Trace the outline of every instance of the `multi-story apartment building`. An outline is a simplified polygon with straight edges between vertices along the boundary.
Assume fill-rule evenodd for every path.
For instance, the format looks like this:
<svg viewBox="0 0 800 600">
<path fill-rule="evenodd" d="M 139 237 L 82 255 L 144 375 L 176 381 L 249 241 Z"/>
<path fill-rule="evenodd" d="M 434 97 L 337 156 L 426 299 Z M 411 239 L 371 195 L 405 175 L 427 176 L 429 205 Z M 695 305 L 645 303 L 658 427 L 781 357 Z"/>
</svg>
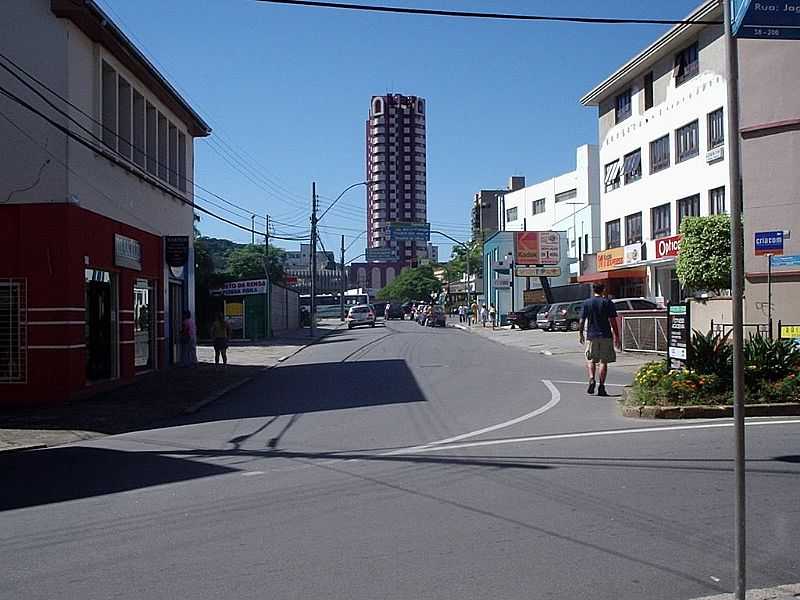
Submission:
<svg viewBox="0 0 800 600">
<path fill-rule="evenodd" d="M 597 145 L 583 145 L 576 150 L 576 170 L 524 187 L 516 191 L 505 192 L 497 209 L 497 218 L 501 230 L 512 231 L 565 231 L 569 246 L 570 269 L 566 283 L 572 278 L 575 282 L 580 274 L 580 263 L 584 256 L 595 251 L 600 241 L 600 225 L 599 154 Z"/>
<path fill-rule="evenodd" d="M 499 230 L 498 211 L 498 206 L 503 195 L 510 191 L 515 191 L 525 187 L 525 176 L 510 176 L 507 189 L 483 190 L 476 193 L 474 197 L 471 216 L 472 240 L 481 242 Z"/>
<path fill-rule="evenodd" d="M 414 260 L 426 257 L 426 244 L 408 241 L 393 241 L 388 238 L 388 224 L 397 221 L 425 223 L 427 219 L 426 172 L 426 103 L 422 97 L 391 94 L 371 97 L 369 118 L 366 125 L 367 191 L 367 224 L 368 248 L 395 247 L 400 262 L 409 263 Z"/>
<path fill-rule="evenodd" d="M 210 134 L 209 127 L 93 0 L 13 0 L 3 5 L 4 17 L 0 23 L 0 50 L 4 56 L 0 86 L 14 96 L 0 99 L 0 135 L 5 150 L 0 168 L 0 392 L 0 404 L 58 402 L 80 394 L 90 385 L 129 379 L 179 359 L 181 310 L 194 308 L 193 203 L 193 139 Z"/>
<path fill-rule="evenodd" d="M 597 272 L 583 274 L 581 281 L 607 280 L 612 294 L 619 296 L 654 296 L 673 301 L 681 300 L 684 296 L 675 274 L 675 258 L 678 252 L 680 223 L 685 217 L 727 212 L 726 195 L 729 183 L 725 136 L 727 112 L 723 25 L 678 24 L 622 66 L 583 97 L 582 105 L 597 107 L 599 120 L 601 247 L 596 254 Z M 706 1 L 687 17 L 687 21 L 722 21 L 722 8 L 720 0 Z"/>
</svg>

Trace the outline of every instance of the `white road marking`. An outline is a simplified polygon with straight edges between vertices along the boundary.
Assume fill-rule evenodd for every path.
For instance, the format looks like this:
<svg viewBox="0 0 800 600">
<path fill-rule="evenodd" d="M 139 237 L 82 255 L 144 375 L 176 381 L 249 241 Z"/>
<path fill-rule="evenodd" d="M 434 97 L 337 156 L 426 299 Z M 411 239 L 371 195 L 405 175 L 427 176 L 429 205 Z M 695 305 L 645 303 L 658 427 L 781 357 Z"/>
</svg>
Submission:
<svg viewBox="0 0 800 600">
<path fill-rule="evenodd" d="M 574 381 L 558 380 L 554 380 L 553 383 L 567 384 L 588 385 L 588 381 Z M 605 387 L 625 387 L 625 384 L 621 384 L 605 383 Z"/>
<path fill-rule="evenodd" d="M 573 433 L 545 435 L 470 442 L 461 444 L 437 445 L 430 444 L 401 451 L 396 451 L 391 454 L 406 454 L 450 450 L 486 446 L 504 445 L 553 440 L 613 436 L 657 432 L 723 428 L 732 428 L 735 423 L 731 422 L 713 423 L 706 422 L 702 424 L 639 428 Z M 795 424 L 800 426 L 800 419 L 787 419 L 785 420 L 757 421 L 747 422 L 746 426 L 750 427 L 759 426 Z"/>
<path fill-rule="evenodd" d="M 243 473 L 242 472 L 242 476 L 246 477 L 262 475 L 264 474 L 264 471 L 258 470 L 255 470 L 251 471 L 247 471 Z"/>
<path fill-rule="evenodd" d="M 542 380 L 546 387 L 550 390 L 551 396 L 551 400 L 541 407 L 535 410 L 510 420 L 490 426 L 448 438 L 431 442 L 408 449 L 397 450 L 381 454 L 378 456 L 391 456 L 401 454 L 406 454 L 410 452 L 422 451 L 433 446 L 438 446 L 474 437 L 511 426 L 525 421 L 540 415 L 557 405 L 560 401 L 560 392 L 550 380 Z"/>
</svg>

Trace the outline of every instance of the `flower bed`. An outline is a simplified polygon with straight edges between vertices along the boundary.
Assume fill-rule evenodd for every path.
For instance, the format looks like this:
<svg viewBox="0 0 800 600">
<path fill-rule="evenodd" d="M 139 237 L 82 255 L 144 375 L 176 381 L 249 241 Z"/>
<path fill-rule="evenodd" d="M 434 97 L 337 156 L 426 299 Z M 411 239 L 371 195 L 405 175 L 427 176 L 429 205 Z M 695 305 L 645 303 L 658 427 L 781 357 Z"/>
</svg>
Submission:
<svg viewBox="0 0 800 600">
<path fill-rule="evenodd" d="M 684 370 L 670 370 L 666 361 L 651 362 L 641 367 L 635 376 L 632 388 L 626 396 L 625 404 L 631 406 L 669 406 L 732 405 L 731 360 L 732 353 L 726 337 L 711 334 L 703 335 L 695 332 L 691 342 L 690 354 L 691 360 Z M 746 342 L 744 351 L 745 367 L 746 404 L 800 402 L 800 351 L 787 341 L 751 336 Z"/>
</svg>

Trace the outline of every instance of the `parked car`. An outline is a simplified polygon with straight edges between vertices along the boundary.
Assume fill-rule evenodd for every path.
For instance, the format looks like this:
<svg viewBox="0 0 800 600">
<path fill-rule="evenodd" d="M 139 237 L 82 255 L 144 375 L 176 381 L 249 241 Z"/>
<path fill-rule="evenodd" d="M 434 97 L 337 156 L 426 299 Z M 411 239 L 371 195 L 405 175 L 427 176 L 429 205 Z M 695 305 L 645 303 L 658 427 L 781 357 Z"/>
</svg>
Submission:
<svg viewBox="0 0 800 600">
<path fill-rule="evenodd" d="M 618 311 L 641 310 L 659 310 L 658 305 L 654 302 L 641 297 L 639 298 L 627 298 L 611 299 Z"/>
<path fill-rule="evenodd" d="M 427 319 L 426 325 L 430 327 L 435 327 L 437 326 L 442 327 L 446 327 L 446 313 L 444 307 L 439 305 L 435 305 L 431 307 L 431 311 Z"/>
<path fill-rule="evenodd" d="M 553 326 L 552 317 L 554 309 L 560 305 L 557 304 L 545 305 L 537 314 L 536 321 L 536 325 L 538 329 L 547 330 L 552 330 Z"/>
<path fill-rule="evenodd" d="M 385 308 L 384 315 L 385 320 L 398 319 L 403 320 L 405 313 L 402 306 L 397 303 L 388 303 Z"/>
<path fill-rule="evenodd" d="M 368 325 L 374 328 L 376 321 L 374 308 L 370 305 L 355 305 L 350 308 L 346 319 L 349 330 L 358 325 Z"/>
<path fill-rule="evenodd" d="M 401 305 L 405 317 L 406 315 L 410 320 L 414 320 L 414 316 L 412 312 L 412 308 L 414 305 L 414 303 L 409 301 L 410 302 L 406 302 Z"/>
<path fill-rule="evenodd" d="M 528 305 L 517 311 L 514 311 L 508 314 L 508 321 L 512 326 L 516 326 L 522 329 L 528 329 L 536 326 L 537 315 L 546 305 L 535 304 L 533 305 Z"/>
<path fill-rule="evenodd" d="M 570 303 L 560 304 L 556 310 L 552 320 L 553 328 L 557 330 L 568 331 L 578 331 L 583 301 L 576 301 Z"/>
</svg>

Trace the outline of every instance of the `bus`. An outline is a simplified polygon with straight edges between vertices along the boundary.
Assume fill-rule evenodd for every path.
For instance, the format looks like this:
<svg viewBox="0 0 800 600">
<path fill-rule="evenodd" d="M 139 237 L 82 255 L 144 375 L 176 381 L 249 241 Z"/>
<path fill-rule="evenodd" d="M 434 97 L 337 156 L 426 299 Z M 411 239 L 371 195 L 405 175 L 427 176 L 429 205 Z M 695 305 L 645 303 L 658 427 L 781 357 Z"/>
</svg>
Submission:
<svg viewBox="0 0 800 600">
<path fill-rule="evenodd" d="M 316 294 L 316 309 L 318 318 L 334 318 L 340 316 L 340 294 L 326 294 Z M 367 294 L 345 292 L 345 314 L 351 306 L 359 304 L 370 304 L 369 297 Z M 311 299 L 310 294 L 303 294 L 299 297 L 300 306 L 309 308 Z"/>
</svg>

